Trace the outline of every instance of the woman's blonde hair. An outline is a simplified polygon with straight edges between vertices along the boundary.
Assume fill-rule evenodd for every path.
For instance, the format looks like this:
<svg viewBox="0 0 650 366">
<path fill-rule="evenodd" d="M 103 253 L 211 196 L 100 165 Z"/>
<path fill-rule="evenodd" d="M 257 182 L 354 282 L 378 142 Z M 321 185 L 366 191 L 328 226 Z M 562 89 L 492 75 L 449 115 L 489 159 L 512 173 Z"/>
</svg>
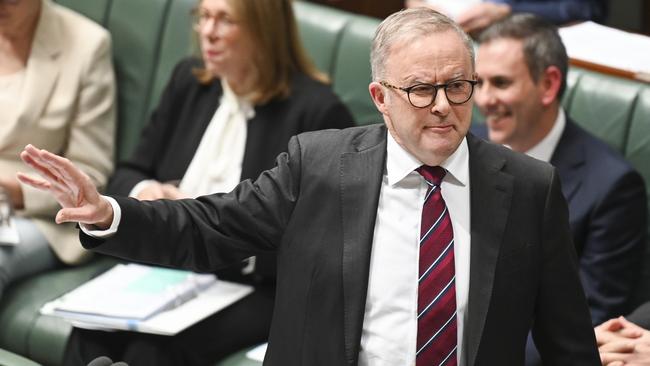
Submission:
<svg viewBox="0 0 650 366">
<path fill-rule="evenodd" d="M 308 57 L 301 44 L 292 6 L 292 0 L 227 0 L 234 11 L 237 20 L 247 31 L 254 45 L 254 49 L 260 52 L 254 52 L 252 61 L 254 70 L 253 81 L 254 88 L 249 95 L 254 104 L 263 104 L 274 98 L 283 98 L 289 96 L 292 74 L 297 71 L 301 72 L 314 79 L 325 83 L 329 82 L 328 77 L 317 69 Z M 199 81 L 206 84 L 214 80 L 215 76 L 206 69 L 198 69 L 195 73 Z"/>
</svg>

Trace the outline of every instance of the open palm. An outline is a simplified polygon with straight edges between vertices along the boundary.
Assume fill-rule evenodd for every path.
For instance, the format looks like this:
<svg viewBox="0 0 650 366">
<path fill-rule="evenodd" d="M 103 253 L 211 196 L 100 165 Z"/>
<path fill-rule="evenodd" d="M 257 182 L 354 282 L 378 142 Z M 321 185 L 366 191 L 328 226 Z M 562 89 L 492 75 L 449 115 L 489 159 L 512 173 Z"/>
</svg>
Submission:
<svg viewBox="0 0 650 366">
<path fill-rule="evenodd" d="M 18 179 L 22 182 L 35 188 L 50 192 L 63 208 L 57 214 L 56 223 L 69 222 L 78 222 L 103 228 L 107 228 L 112 220 L 113 213 L 112 208 L 108 202 L 100 196 L 97 189 L 89 177 L 67 159 L 28 144 L 21 154 L 21 159 L 39 173 L 42 179 L 37 178 L 18 172 Z"/>
</svg>

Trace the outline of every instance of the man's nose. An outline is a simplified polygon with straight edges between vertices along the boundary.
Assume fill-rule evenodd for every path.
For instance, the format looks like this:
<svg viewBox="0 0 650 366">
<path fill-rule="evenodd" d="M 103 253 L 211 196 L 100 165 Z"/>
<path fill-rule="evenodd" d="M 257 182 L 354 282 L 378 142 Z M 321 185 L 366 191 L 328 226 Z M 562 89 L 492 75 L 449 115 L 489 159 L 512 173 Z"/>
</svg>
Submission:
<svg viewBox="0 0 650 366">
<path fill-rule="evenodd" d="M 445 90 L 441 88 L 437 92 L 432 105 L 430 106 L 432 114 L 447 115 L 450 109 L 450 104 L 446 94 Z"/>
</svg>

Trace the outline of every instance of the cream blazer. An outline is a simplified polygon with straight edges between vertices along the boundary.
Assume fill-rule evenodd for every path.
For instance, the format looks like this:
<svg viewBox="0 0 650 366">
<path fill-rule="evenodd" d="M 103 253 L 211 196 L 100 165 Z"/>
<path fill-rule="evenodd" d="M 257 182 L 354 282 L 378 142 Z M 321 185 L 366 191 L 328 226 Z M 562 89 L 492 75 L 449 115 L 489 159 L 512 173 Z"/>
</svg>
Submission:
<svg viewBox="0 0 650 366">
<path fill-rule="evenodd" d="M 29 168 L 19 159 L 19 152 L 29 143 L 64 156 L 83 170 L 100 188 L 104 187 L 113 168 L 115 121 L 116 116 L 115 97 L 115 79 L 111 60 L 110 37 L 106 30 L 89 20 L 48 0 L 44 0 L 31 51 L 26 67 L 24 82 L 19 103 L 14 111 L 7 114 L 8 120 L 0 121 L 0 175 L 15 175 L 16 171 L 30 172 Z M 17 214 L 33 219 L 47 239 L 58 257 L 65 263 L 76 264 L 90 256 L 80 245 L 74 224 L 56 225 L 53 218 L 61 206 L 48 194 L 23 185 L 25 208 Z"/>
</svg>

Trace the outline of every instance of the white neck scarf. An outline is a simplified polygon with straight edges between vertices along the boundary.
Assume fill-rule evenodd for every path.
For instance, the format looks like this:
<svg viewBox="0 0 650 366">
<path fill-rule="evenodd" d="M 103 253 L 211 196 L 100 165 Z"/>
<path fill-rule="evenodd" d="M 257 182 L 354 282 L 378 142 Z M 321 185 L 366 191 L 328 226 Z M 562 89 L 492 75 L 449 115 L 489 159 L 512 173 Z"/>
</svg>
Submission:
<svg viewBox="0 0 650 366">
<path fill-rule="evenodd" d="M 223 95 L 220 99 L 220 104 L 206 129 L 195 154 L 178 188 L 183 192 L 193 197 L 213 193 L 230 191 L 240 182 L 241 170 L 245 148 L 247 132 L 247 121 L 254 117 L 255 113 L 252 104 L 246 100 L 235 95 L 226 81 L 222 80 Z"/>
</svg>

